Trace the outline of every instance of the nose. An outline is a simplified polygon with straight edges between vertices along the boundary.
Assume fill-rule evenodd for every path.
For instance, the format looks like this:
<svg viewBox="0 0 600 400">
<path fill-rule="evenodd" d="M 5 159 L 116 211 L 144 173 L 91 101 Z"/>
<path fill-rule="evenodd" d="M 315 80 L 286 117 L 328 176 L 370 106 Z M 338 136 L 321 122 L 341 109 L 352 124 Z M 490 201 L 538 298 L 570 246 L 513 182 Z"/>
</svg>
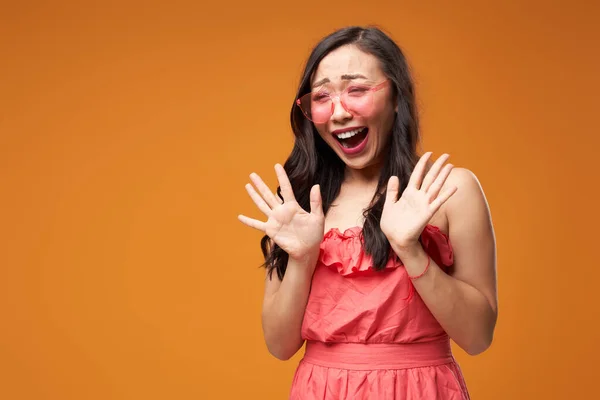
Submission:
<svg viewBox="0 0 600 400">
<path fill-rule="evenodd" d="M 347 111 L 341 101 L 340 96 L 336 96 L 332 98 L 332 104 L 333 110 L 331 120 L 337 122 L 342 122 L 352 118 L 352 114 Z"/>
</svg>

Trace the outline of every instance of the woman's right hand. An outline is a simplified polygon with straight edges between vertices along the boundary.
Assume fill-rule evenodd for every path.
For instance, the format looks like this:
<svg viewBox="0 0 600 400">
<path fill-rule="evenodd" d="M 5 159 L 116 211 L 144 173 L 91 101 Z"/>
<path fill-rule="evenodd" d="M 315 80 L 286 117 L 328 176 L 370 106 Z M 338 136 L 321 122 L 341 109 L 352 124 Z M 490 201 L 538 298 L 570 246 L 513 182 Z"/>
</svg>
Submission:
<svg viewBox="0 0 600 400">
<path fill-rule="evenodd" d="M 289 255 L 290 259 L 301 262 L 307 262 L 314 261 L 318 255 L 320 246 L 324 233 L 324 216 L 319 185 L 312 186 L 310 194 L 310 213 L 305 211 L 296 200 L 288 177 L 283 167 L 278 163 L 275 168 L 281 191 L 283 201 L 271 191 L 258 175 L 254 173 L 249 176 L 258 190 L 258 193 L 251 184 L 246 184 L 246 190 L 256 205 L 268 218 L 266 222 L 240 215 L 237 218 L 246 225 L 263 232 Z"/>
</svg>

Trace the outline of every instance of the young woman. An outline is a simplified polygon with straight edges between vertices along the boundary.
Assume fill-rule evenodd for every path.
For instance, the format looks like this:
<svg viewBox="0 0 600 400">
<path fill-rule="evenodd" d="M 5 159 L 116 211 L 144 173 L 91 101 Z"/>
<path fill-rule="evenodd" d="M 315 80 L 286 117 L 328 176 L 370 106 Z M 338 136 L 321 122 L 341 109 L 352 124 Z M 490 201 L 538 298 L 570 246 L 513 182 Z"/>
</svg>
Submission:
<svg viewBox="0 0 600 400">
<path fill-rule="evenodd" d="M 433 162 L 430 151 L 417 157 L 419 132 L 414 90 L 406 60 L 398 45 L 378 28 L 347 27 L 331 34 L 318 43 L 307 62 L 291 112 L 291 124 L 295 137 L 295 145 L 285 165 L 274 166 L 280 185 L 275 195 L 255 173 L 245 188 L 267 221 L 238 216 L 242 223 L 265 233 L 261 245 L 266 261 L 267 273 L 262 320 L 267 349 L 277 358 L 287 360 L 306 343 L 305 354 L 295 374 L 290 395 L 291 399 L 466 399 L 470 398 L 461 372 L 451 352 L 450 338 L 472 356 L 485 351 L 491 344 L 497 316 L 495 237 L 487 203 L 476 176 L 468 170 L 451 166 L 446 153 Z"/>
</svg>

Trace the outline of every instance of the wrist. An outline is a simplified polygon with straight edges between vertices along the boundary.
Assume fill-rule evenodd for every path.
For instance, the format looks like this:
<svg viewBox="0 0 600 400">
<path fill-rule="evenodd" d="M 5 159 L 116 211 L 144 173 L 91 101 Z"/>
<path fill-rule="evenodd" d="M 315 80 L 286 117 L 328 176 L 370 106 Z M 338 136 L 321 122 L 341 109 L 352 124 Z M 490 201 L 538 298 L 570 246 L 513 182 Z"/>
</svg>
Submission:
<svg viewBox="0 0 600 400">
<path fill-rule="evenodd" d="M 312 271 L 315 267 L 317 262 L 320 251 L 320 248 L 319 248 L 306 254 L 299 256 L 289 256 L 288 261 L 288 267 L 297 268 L 303 270 L 308 270 Z"/>
<path fill-rule="evenodd" d="M 420 257 L 425 252 L 419 240 L 406 243 L 400 243 L 392 241 L 390 243 L 392 248 L 398 257 L 404 260 L 415 259 Z"/>
<path fill-rule="evenodd" d="M 429 269 L 430 265 L 432 261 L 430 257 L 419 242 L 411 245 L 393 248 L 400 259 L 406 270 L 410 279 L 415 280 L 425 275 Z"/>
<path fill-rule="evenodd" d="M 285 278 L 289 282 L 293 282 L 294 285 L 306 286 L 306 287 L 310 286 L 315 269 L 313 265 L 308 264 L 304 263 L 301 264 L 291 259 L 288 262 L 285 274 Z"/>
</svg>

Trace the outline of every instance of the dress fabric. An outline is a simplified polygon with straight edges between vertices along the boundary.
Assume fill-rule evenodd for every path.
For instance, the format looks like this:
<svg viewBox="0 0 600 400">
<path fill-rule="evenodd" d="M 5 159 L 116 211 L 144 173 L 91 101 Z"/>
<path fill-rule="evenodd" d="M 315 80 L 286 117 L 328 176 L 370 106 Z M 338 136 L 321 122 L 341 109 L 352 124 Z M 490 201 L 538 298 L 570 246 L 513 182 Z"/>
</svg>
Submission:
<svg viewBox="0 0 600 400">
<path fill-rule="evenodd" d="M 414 288 L 401 261 L 390 250 L 390 257 L 384 271 L 375 271 L 370 258 L 362 249 L 361 227 L 354 227 L 342 232 L 335 228 L 328 231 L 323 240 L 302 325 L 302 336 L 306 341 L 305 353 L 295 372 L 290 393 L 290 400 L 342 400 L 348 399 L 393 400 L 416 399 L 439 400 L 469 400 L 469 394 L 461 371 L 452 354 L 449 337 L 428 309 Z M 453 265 L 453 251 L 448 237 L 435 226 L 427 225 L 421 236 L 421 242 L 425 250 L 440 268 L 446 269 Z"/>
</svg>

